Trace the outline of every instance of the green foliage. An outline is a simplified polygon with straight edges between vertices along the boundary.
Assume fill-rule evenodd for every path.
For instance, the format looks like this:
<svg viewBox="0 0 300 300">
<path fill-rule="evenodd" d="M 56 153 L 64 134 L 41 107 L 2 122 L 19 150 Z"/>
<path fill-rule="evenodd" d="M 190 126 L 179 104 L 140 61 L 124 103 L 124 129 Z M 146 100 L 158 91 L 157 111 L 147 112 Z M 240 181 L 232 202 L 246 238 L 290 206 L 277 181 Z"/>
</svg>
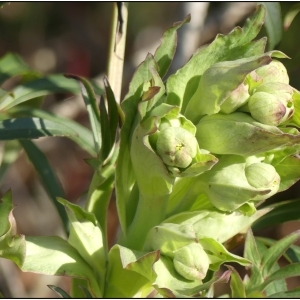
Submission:
<svg viewBox="0 0 300 300">
<path fill-rule="evenodd" d="M 22 271 L 73 277 L 70 295 L 57 286 L 48 286 L 63 298 L 76 297 L 102 297 L 113 298 L 146 297 L 153 293 L 159 297 L 214 297 L 214 284 L 230 281 L 231 298 L 299 296 L 299 289 L 288 291 L 285 279 L 299 274 L 300 247 L 292 245 L 300 236 L 299 230 L 278 241 L 254 237 L 251 228 L 258 229 L 281 222 L 298 219 L 295 208 L 299 201 L 281 203 L 261 208 L 260 204 L 279 191 L 287 189 L 300 178 L 299 166 L 300 134 L 298 130 L 300 109 L 299 92 L 290 86 L 285 66 L 272 58 L 287 58 L 281 51 L 264 52 L 267 38 L 255 40 L 264 22 L 269 39 L 268 49 L 273 49 L 281 39 L 281 28 L 277 22 L 280 12 L 278 4 L 258 5 L 255 12 L 246 22 L 243 28 L 237 27 L 227 35 L 218 35 L 210 45 L 200 48 L 182 68 L 163 81 L 174 56 L 177 42 L 177 30 L 190 20 L 190 16 L 166 30 L 154 55 L 149 54 L 136 70 L 129 86 L 129 90 L 120 106 L 117 102 L 108 79 L 104 78 L 105 93 L 98 102 L 96 92 L 102 94 L 102 90 L 87 79 L 74 75 L 52 75 L 45 77 L 33 71 L 16 55 L 8 54 L 0 60 L 0 84 L 12 77 L 22 75 L 21 83 L 10 90 L 0 90 L 0 139 L 6 142 L 0 173 L 1 177 L 10 163 L 14 161 L 22 147 L 35 168 L 56 207 L 68 234 L 67 239 L 55 236 L 31 237 L 18 234 L 12 212 L 13 206 L 10 191 L 0 200 L 0 256 L 14 261 Z M 59 136 L 71 138 L 90 155 L 86 161 L 95 171 L 87 193 L 85 209 L 64 199 L 64 192 L 46 157 L 31 140 L 46 136 L 51 137 Z M 90 123 L 90 130 L 73 121 L 50 114 L 39 108 L 44 96 L 53 93 L 80 93 L 85 103 Z M 107 210 L 115 188 L 120 230 L 117 242 L 109 250 L 107 232 Z M 219 278 L 215 275 L 222 265 L 233 262 L 245 267 L 249 273 L 243 279 L 233 266 L 226 265 L 227 269 Z M 243 256 L 234 255 L 231 250 L 246 236 Z M 278 261 L 283 255 L 290 264 L 281 268 Z"/>
</svg>

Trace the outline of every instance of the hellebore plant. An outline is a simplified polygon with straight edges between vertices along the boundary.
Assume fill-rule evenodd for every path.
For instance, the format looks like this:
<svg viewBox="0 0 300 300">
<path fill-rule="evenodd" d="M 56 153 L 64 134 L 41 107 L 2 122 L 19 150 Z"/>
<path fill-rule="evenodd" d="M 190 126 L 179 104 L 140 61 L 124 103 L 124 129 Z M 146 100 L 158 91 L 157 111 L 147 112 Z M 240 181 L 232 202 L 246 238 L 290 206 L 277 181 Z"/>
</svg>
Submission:
<svg viewBox="0 0 300 300">
<path fill-rule="evenodd" d="M 92 84 L 85 79 L 69 74 L 67 79 L 60 79 L 60 88 L 70 91 L 72 86 L 76 91 L 78 79 L 91 122 L 92 132 L 72 121 L 65 120 L 30 106 L 24 107 L 23 102 L 43 94 L 20 98 L 17 91 L 2 93 L 0 106 L 3 112 L 0 133 L 1 140 L 18 140 L 34 164 L 34 154 L 41 152 L 28 140 L 44 136 L 68 136 L 85 148 L 92 157 L 85 160 L 96 170 L 88 192 L 85 209 L 59 197 L 56 203 L 62 217 L 66 213 L 69 224 L 68 238 L 52 237 L 31 237 L 18 234 L 12 212 L 13 206 L 10 191 L 5 195 L 0 204 L 0 255 L 15 262 L 24 271 L 73 277 L 71 297 L 145 297 L 151 294 L 161 297 L 213 297 L 215 283 L 230 281 L 231 297 L 299 297 L 299 289 L 288 292 L 284 278 L 300 275 L 299 247 L 290 245 L 300 237 L 297 231 L 278 242 L 268 239 L 255 239 L 250 228 L 255 223 L 258 229 L 281 209 L 293 209 L 288 202 L 276 208 L 259 206 L 271 196 L 290 187 L 300 178 L 300 162 L 298 156 L 300 149 L 300 93 L 290 85 L 285 66 L 276 59 L 287 58 L 281 51 L 264 52 L 267 38 L 254 40 L 264 22 L 265 8 L 260 4 L 252 17 L 247 20 L 243 28 L 237 27 L 227 35 L 218 35 L 210 45 L 199 49 L 183 67 L 163 81 L 175 52 L 178 28 L 189 21 L 189 17 L 166 31 L 154 55 L 149 54 L 135 72 L 124 100 L 119 106 L 108 82 L 105 78 L 106 103 L 101 96 L 99 111 Z M 120 230 L 118 242 L 109 250 L 107 244 L 106 215 L 108 203 L 115 188 Z M 231 264 L 225 272 L 220 266 L 233 262 L 246 267 L 249 272 L 243 280 Z M 294 263 L 280 269 L 276 261 L 291 246 L 294 256 L 286 252 L 286 259 Z M 244 257 L 229 252 L 246 238 Z M 53 84 L 52 89 L 45 85 L 46 92 L 59 91 L 53 78 L 43 78 L 39 82 Z M 64 297 L 68 297 L 67 293 L 57 287 L 50 287 Z M 35 85 L 33 81 L 24 85 L 28 88 Z"/>
</svg>

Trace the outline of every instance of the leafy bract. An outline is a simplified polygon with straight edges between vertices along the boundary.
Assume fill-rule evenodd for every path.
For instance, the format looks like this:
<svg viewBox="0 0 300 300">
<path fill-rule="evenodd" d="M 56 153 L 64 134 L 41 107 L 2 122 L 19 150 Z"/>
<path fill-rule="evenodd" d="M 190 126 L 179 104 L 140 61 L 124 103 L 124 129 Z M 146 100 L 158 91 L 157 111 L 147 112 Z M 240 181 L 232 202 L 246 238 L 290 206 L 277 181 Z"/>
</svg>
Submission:
<svg viewBox="0 0 300 300">
<path fill-rule="evenodd" d="M 213 65 L 203 73 L 197 89 L 195 93 L 188 102 L 185 112 L 186 117 L 193 121 L 195 124 L 199 121 L 201 116 L 214 114 L 220 112 L 220 107 L 233 91 L 237 89 L 239 85 L 243 83 L 247 75 L 252 71 L 264 65 L 268 64 L 272 61 L 271 57 L 274 56 L 285 57 L 285 55 L 277 51 L 270 52 L 257 56 L 252 56 L 248 58 L 237 59 L 233 61 L 220 62 Z"/>
<path fill-rule="evenodd" d="M 250 57 L 250 56 L 263 54 L 265 40 L 262 44 L 261 41 L 253 43 L 251 42 L 257 35 L 263 23 L 265 12 L 263 6 L 257 6 L 256 13 L 250 18 L 246 22 L 243 28 L 237 27 L 232 30 L 228 35 L 224 36 L 219 34 L 213 42 L 209 46 L 198 49 L 186 65 L 176 72 L 174 75 L 170 76 L 167 82 L 167 103 L 180 106 L 184 111 L 190 99 L 197 89 L 201 76 L 209 67 L 218 62 Z"/>
<path fill-rule="evenodd" d="M 156 49 L 156 51 L 154 55 L 154 58 L 157 62 L 159 69 L 159 75 L 163 78 L 164 76 L 167 72 L 174 56 L 176 48 L 177 42 L 177 30 L 184 24 L 190 22 L 190 16 L 189 14 L 182 22 L 178 22 L 176 23 L 164 33 L 163 37 L 162 37 L 160 46 Z"/>
<path fill-rule="evenodd" d="M 135 296 L 142 287 L 149 284 L 155 277 L 152 268 L 153 263 L 159 258 L 159 251 L 150 252 L 150 253 L 134 251 L 116 244 L 111 249 L 109 253 L 107 280 L 105 298 L 120 297 L 124 297 L 126 298 Z"/>
<path fill-rule="evenodd" d="M 66 240 L 56 236 L 34 237 L 25 237 L 22 235 L 17 234 L 16 223 L 12 213 L 12 203 L 11 194 L 9 191 L 1 201 L 0 205 L 3 206 L 1 210 L 1 220 L 4 220 L 0 229 L 3 233 L 0 238 L 0 256 L 7 259 L 14 261 L 23 272 L 32 272 L 50 275 L 64 275 L 74 277 L 82 278 L 88 281 L 92 294 L 96 297 L 101 297 L 102 295 L 95 277 L 93 270 L 80 255 L 77 250 L 70 245 Z"/>
<path fill-rule="evenodd" d="M 80 207 L 65 200 L 59 197 L 58 201 L 65 206 L 71 225 L 69 238 L 68 239 L 69 244 L 73 246 L 80 254 L 84 259 L 93 269 L 96 274 L 97 281 L 99 281 L 102 291 L 104 287 L 105 274 L 106 268 L 106 263 L 105 250 L 103 246 L 103 236 L 101 230 L 94 215 L 91 213 L 85 211 Z"/>
</svg>

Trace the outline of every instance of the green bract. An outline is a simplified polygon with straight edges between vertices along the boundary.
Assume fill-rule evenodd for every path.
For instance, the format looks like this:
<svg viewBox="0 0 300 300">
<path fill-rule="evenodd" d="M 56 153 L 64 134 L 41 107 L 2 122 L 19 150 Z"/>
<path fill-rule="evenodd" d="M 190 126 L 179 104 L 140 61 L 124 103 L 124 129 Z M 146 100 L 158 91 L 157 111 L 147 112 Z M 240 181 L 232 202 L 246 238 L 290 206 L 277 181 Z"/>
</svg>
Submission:
<svg viewBox="0 0 300 300">
<path fill-rule="evenodd" d="M 173 262 L 176 270 L 180 275 L 189 280 L 198 280 L 201 282 L 206 276 L 209 267 L 210 261 L 208 256 L 201 245 L 197 243 L 193 243 L 188 245 L 181 248 L 174 253 L 174 258 Z"/>
<path fill-rule="evenodd" d="M 197 125 L 197 130 L 196 137 L 203 148 L 204 148 L 215 154 L 235 154 L 245 156 L 258 154 L 284 146 L 291 146 L 300 143 L 300 137 L 299 133 L 296 129 L 293 134 L 288 134 L 281 130 L 275 126 L 266 125 L 258 122 L 246 113 L 239 112 L 235 112 L 228 115 L 221 114 L 219 113 L 203 117 Z"/>
<path fill-rule="evenodd" d="M 237 209 L 249 201 L 254 201 L 266 199 L 273 195 L 278 191 L 280 183 L 280 178 L 275 169 L 272 165 L 259 162 L 248 164 L 246 159 L 240 156 L 227 155 L 222 157 L 214 168 L 198 177 L 197 182 L 199 187 L 207 196 L 213 205 L 223 211 L 232 211 Z M 250 209 L 249 213 L 253 213 L 253 209 Z"/>
</svg>

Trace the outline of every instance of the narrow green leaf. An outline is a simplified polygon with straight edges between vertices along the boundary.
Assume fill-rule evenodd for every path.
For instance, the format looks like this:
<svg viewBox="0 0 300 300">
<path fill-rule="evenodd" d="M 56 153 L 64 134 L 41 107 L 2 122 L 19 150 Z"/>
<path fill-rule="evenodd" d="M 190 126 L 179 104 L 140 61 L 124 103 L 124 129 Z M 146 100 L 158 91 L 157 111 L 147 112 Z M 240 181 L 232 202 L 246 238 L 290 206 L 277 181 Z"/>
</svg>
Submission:
<svg viewBox="0 0 300 300">
<path fill-rule="evenodd" d="M 16 54 L 12 53 L 8 53 L 0 59 L 0 85 L 1 85 L 8 79 L 12 77 L 17 75 L 21 75 L 34 72 L 28 66 L 21 58 L 21 57 Z"/>
<path fill-rule="evenodd" d="M 240 276 L 236 270 L 236 269 L 231 266 L 227 265 L 226 266 L 231 272 L 231 277 L 230 284 L 231 294 L 232 298 L 246 298 L 246 294 L 244 284 Z"/>
<path fill-rule="evenodd" d="M 76 131 L 69 127 L 56 122 L 39 118 L 20 118 L 16 119 L 8 119 L 0 122 L 0 140 L 28 139 L 33 139 L 46 136 L 77 136 Z"/>
<path fill-rule="evenodd" d="M 261 258 L 257 248 L 256 242 L 251 229 L 249 229 L 246 236 L 244 251 L 244 257 L 249 260 L 255 265 L 259 266 L 261 262 Z"/>
<path fill-rule="evenodd" d="M 58 178 L 50 165 L 46 156 L 32 141 L 28 140 L 19 140 L 19 141 L 26 153 L 29 159 L 33 165 L 41 180 L 43 185 L 51 199 L 59 214 L 63 224 L 66 232 L 69 232 L 69 224 L 66 212 L 63 206 L 58 202 L 57 203 L 56 197 L 65 197 L 64 191 Z"/>
<path fill-rule="evenodd" d="M 292 277 L 299 276 L 300 272 L 300 263 L 296 263 L 294 264 L 290 264 L 286 266 L 283 267 L 269 276 L 265 281 L 264 283 L 257 287 L 257 290 L 262 291 L 264 291 L 268 285 L 276 280 L 288 278 Z"/>
<path fill-rule="evenodd" d="M 124 118 L 123 113 L 120 107 L 117 103 L 113 92 L 107 78 L 105 76 L 104 78 L 104 82 L 108 107 L 108 111 L 109 123 L 110 124 L 109 128 L 110 136 L 110 140 L 112 144 L 115 142 L 117 132 L 118 122 L 119 115 L 122 120 L 124 123 Z"/>
<path fill-rule="evenodd" d="M 34 80 L 24 84 L 18 86 L 6 97 L 0 102 L 0 111 L 5 111 L 13 107 L 26 101 L 53 93 L 69 93 L 78 94 L 79 90 L 78 86 L 73 82 L 61 75 L 54 74 L 40 79 Z"/>
<path fill-rule="evenodd" d="M 60 298 L 72 298 L 69 294 L 59 287 L 52 285 L 47 285 L 49 288 L 60 296 L 62 297 Z"/>
<path fill-rule="evenodd" d="M 300 288 L 298 288 L 300 287 L 296 288 L 290 291 L 281 292 L 273 294 L 268 296 L 268 298 L 278 298 L 276 299 L 285 298 L 300 298 Z"/>
<path fill-rule="evenodd" d="M 273 205 L 268 206 L 273 209 L 255 222 L 252 227 L 254 232 L 255 231 L 268 227 L 283 223 L 289 221 L 295 220 L 299 220 L 300 218 L 299 214 L 300 206 L 300 198 L 283 202 Z"/>
<path fill-rule="evenodd" d="M 177 44 L 177 30 L 184 24 L 190 22 L 191 18 L 189 14 L 182 22 L 178 22 L 176 23 L 170 28 L 166 31 L 164 33 L 163 37 L 162 37 L 160 46 L 156 49 L 156 51 L 154 55 L 154 58 L 157 62 L 159 67 L 159 71 L 158 72 L 161 78 L 163 78 L 166 74 L 173 59 L 175 52 Z"/>
<path fill-rule="evenodd" d="M 279 292 L 285 291 L 287 290 L 287 286 L 286 282 L 284 278 L 279 279 L 275 280 L 274 281 L 270 283 L 264 291 L 264 292 L 266 295 L 266 296 Z M 264 254 L 268 251 L 268 247 L 263 243 L 262 243 L 260 239 L 256 239 L 256 241 L 259 251 L 260 255 L 263 257 Z M 271 273 L 273 273 L 281 269 L 278 263 L 276 261 L 270 272 Z M 262 275 L 262 270 L 260 266 L 260 271 Z M 260 291 L 261 290 L 257 289 L 255 290 L 259 290 Z M 259 285 L 260 284 L 256 285 L 259 286 Z"/>
<path fill-rule="evenodd" d="M 75 80 L 79 81 L 81 87 L 81 91 L 88 113 L 92 130 L 94 139 L 95 147 L 97 154 L 99 154 L 101 149 L 102 141 L 101 136 L 100 115 L 99 109 L 97 105 L 97 101 L 92 87 L 88 80 L 85 79 L 81 77 L 73 75 L 64 75 L 68 78 L 77 79 Z"/>
<path fill-rule="evenodd" d="M 79 285 L 79 288 L 83 291 L 86 296 L 86 298 L 88 298 L 89 299 L 94 298 L 86 287 Z"/>
<path fill-rule="evenodd" d="M 10 110 L 9 113 L 12 117 L 27 116 L 36 117 L 54 122 L 73 129 L 78 135 L 73 135 L 69 136 L 70 139 L 77 143 L 80 147 L 88 152 L 91 156 L 96 157 L 96 152 L 94 146 L 93 138 L 92 133 L 89 129 L 72 120 L 62 117 L 60 117 L 40 109 L 35 108 L 31 108 L 23 106 L 19 106 Z"/>
<path fill-rule="evenodd" d="M 269 276 L 273 266 L 277 261 L 290 246 L 291 245 L 300 237 L 300 231 L 296 231 L 280 240 L 270 247 L 264 254 L 261 261 L 262 265 L 262 275 L 265 277 Z"/>
<path fill-rule="evenodd" d="M 101 134 L 102 138 L 101 155 L 101 160 L 104 161 L 108 156 L 110 152 L 112 144 L 110 132 L 110 125 L 104 101 L 104 99 L 101 95 L 100 100 L 100 104 L 101 118 L 100 123 L 101 121 Z"/>
<path fill-rule="evenodd" d="M 72 277 L 71 282 L 70 294 L 72 298 L 87 298 L 85 293 L 81 287 L 86 287 L 84 288 L 89 289 L 89 285 L 87 281 L 83 279 L 79 278 Z M 90 298 L 94 298 L 92 297 L 87 297 Z"/>
<path fill-rule="evenodd" d="M 100 180 L 103 180 L 103 174 L 99 177 L 96 171 L 91 184 L 96 187 L 90 191 L 89 190 L 87 206 L 86 207 L 88 211 L 94 213 L 102 229 L 103 233 L 103 241 L 105 250 L 106 252 L 108 248 L 107 243 L 107 212 L 110 199 L 113 191 L 114 185 L 114 172 L 115 168 L 114 166 L 110 166 L 109 170 L 111 174 L 109 176 L 105 181 L 101 182 Z M 106 170 L 103 171 L 106 172 Z"/>
<path fill-rule="evenodd" d="M 255 240 L 251 228 L 247 233 L 245 244 L 244 253 L 244 257 L 252 262 L 252 266 L 248 268 L 251 270 L 251 275 L 249 280 L 247 281 L 246 285 L 247 297 L 248 295 L 248 291 L 250 290 L 254 290 L 256 286 L 261 285 L 259 284 L 263 283 L 263 279 L 260 268 L 261 256 L 259 251 Z"/>
<path fill-rule="evenodd" d="M 300 247 L 295 245 L 291 245 L 286 251 L 283 255 L 289 263 L 296 263 L 300 262 Z M 256 237 L 256 239 L 260 241 L 265 244 L 265 245 L 270 246 L 274 245 L 277 241 L 269 238 L 263 237 Z"/>
<path fill-rule="evenodd" d="M 278 2 L 258 2 L 265 6 L 266 10 L 265 26 L 268 36 L 268 51 L 274 49 L 276 45 L 280 42 L 282 35 L 282 23 L 281 12 L 280 3 Z"/>
</svg>

